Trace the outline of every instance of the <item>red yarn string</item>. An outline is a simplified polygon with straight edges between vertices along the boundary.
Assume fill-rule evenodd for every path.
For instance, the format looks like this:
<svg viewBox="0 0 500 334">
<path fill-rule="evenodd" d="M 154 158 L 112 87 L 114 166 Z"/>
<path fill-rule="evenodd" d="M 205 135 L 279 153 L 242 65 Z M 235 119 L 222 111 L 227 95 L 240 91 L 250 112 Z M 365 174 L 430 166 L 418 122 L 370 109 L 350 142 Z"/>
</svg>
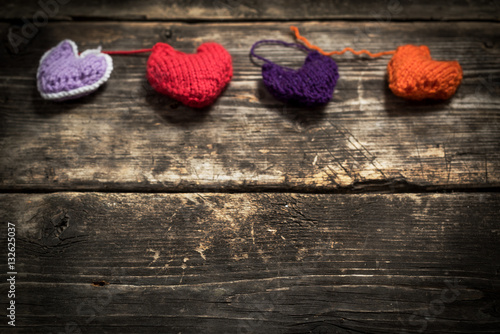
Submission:
<svg viewBox="0 0 500 334">
<path fill-rule="evenodd" d="M 142 53 L 150 52 L 154 49 L 151 48 L 149 49 L 142 49 L 126 51 L 101 51 L 102 53 L 110 55 L 124 55 Z"/>
</svg>

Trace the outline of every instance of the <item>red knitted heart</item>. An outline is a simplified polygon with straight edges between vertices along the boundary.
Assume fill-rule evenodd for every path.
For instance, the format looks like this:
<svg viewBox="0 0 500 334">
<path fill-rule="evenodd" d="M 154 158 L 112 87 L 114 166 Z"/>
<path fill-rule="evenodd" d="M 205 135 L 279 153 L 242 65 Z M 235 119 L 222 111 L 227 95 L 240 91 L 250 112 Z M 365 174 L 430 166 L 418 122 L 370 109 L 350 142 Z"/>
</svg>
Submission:
<svg viewBox="0 0 500 334">
<path fill-rule="evenodd" d="M 178 100 L 188 106 L 197 108 L 201 108 L 212 104 L 221 93 L 231 79 L 233 73 L 231 56 L 224 47 L 216 43 L 205 43 L 199 46 L 196 54 L 186 54 L 176 50 L 168 44 L 162 43 L 157 43 L 153 48 L 152 52 L 147 62 L 147 78 L 152 87 L 157 91 Z"/>
</svg>

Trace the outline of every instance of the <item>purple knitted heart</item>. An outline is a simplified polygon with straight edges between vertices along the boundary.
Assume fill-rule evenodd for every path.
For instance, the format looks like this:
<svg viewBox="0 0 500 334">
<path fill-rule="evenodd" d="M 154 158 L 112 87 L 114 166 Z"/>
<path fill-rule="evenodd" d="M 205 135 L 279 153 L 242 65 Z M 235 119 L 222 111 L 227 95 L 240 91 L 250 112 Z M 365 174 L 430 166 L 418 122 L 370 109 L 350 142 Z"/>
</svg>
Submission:
<svg viewBox="0 0 500 334">
<path fill-rule="evenodd" d="M 55 47 L 46 52 L 41 59 L 37 74 L 37 87 L 43 99 L 60 101 L 64 100 L 73 99 L 90 94 L 108 80 L 113 69 L 112 60 L 110 56 L 100 52 L 100 48 L 96 49 L 86 50 L 78 56 L 78 50 L 76 44 L 70 40 L 64 40 Z"/>
<path fill-rule="evenodd" d="M 286 43 L 281 41 L 267 40 L 263 40 L 254 44 L 251 51 L 251 55 L 267 62 L 262 66 L 263 83 L 272 95 L 279 100 L 285 102 L 305 106 L 312 106 L 324 104 L 330 101 L 334 91 L 335 86 L 339 77 L 337 65 L 334 60 L 317 52 L 295 43 Z M 309 52 L 303 65 L 300 69 L 296 70 L 280 66 L 262 57 L 255 55 L 254 50 L 256 46 L 261 43 L 276 43 L 288 46 L 298 47 Z"/>
</svg>

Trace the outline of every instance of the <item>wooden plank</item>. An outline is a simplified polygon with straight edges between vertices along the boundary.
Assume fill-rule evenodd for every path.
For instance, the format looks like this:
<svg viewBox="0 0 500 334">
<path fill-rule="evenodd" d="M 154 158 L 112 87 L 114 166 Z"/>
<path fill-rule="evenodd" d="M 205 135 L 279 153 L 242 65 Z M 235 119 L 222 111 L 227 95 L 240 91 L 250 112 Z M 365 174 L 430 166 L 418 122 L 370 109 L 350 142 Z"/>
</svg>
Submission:
<svg viewBox="0 0 500 334">
<path fill-rule="evenodd" d="M 139 2 L 106 0 L 108 1 L 91 0 L 84 2 L 61 0 L 57 1 L 41 0 L 43 4 L 51 3 L 56 4 L 51 6 L 40 5 L 40 1 L 32 0 L 21 0 L 16 2 L 2 1 L 2 9 L 1 18 L 10 19 L 26 17 L 31 19 L 38 11 L 47 13 L 51 20 L 107 19 L 120 20 L 210 20 L 218 21 L 231 20 L 251 20 L 344 19 L 357 19 L 387 22 L 397 20 L 499 20 L 500 5 L 499 1 L 440 1 L 424 0 L 416 1 L 408 0 L 340 1 L 320 0 L 312 2 L 293 0 L 268 1 L 264 0 L 225 0 L 207 1 L 197 0 L 181 1 L 143 0 Z M 66 3 L 62 6 L 57 3 Z"/>
<path fill-rule="evenodd" d="M 495 333 L 500 326 L 499 229 L 500 195 L 494 193 L 333 195 L 259 193 L 255 194 L 146 194 L 55 193 L 51 194 L 0 194 L 1 239 L 0 248 L 4 256 L 6 251 L 6 222 L 16 224 L 16 298 L 17 312 L 16 329 L 25 333 L 111 333 L 160 331 L 167 333 L 217 332 L 222 333 L 419 333 Z M 2 273 L 2 296 L 6 295 L 5 273 Z M 6 298 L 1 298 L 1 306 L 6 307 Z M 0 325 L 4 330 L 7 326 L 4 320 Z"/>
<path fill-rule="evenodd" d="M 250 62 L 248 56 L 249 47 L 260 38 L 292 40 L 287 23 L 194 24 L 73 22 L 49 24 L 20 54 L 5 54 L 0 76 L 1 106 L 0 191 L 90 190 L 129 191 L 253 191 L 257 190 L 330 191 L 354 192 L 371 190 L 398 191 L 499 187 L 500 183 L 500 45 L 500 25 L 489 23 L 304 23 L 299 25 L 305 35 L 328 50 L 349 46 L 379 51 L 390 49 L 408 43 L 429 45 L 435 59 L 457 59 L 463 67 L 465 79 L 452 101 L 437 103 L 413 103 L 398 98 L 389 91 L 385 77 L 388 57 L 373 60 L 351 56 L 337 57 L 341 77 L 332 102 L 322 109 L 308 110 L 285 105 L 273 99 L 261 84 L 260 67 Z M 56 103 L 43 101 L 36 91 L 35 78 L 37 63 L 43 52 L 64 38 L 74 39 L 82 49 L 103 45 L 104 49 L 116 50 L 148 47 L 161 40 L 185 52 L 192 52 L 203 41 L 215 40 L 223 44 L 234 57 L 234 78 L 227 89 L 212 108 L 202 111 L 189 109 L 153 91 L 145 78 L 146 55 L 114 57 L 115 69 L 109 82 L 95 94 L 74 102 Z M 285 66 L 299 67 L 305 57 L 301 52 L 278 47 L 267 47 L 258 51 Z"/>
</svg>

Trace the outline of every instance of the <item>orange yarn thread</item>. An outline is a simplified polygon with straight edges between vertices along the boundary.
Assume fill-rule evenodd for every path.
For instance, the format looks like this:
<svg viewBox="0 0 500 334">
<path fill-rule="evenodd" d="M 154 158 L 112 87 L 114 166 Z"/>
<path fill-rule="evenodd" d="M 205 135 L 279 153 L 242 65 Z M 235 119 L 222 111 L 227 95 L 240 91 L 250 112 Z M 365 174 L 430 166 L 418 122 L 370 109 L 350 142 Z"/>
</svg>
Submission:
<svg viewBox="0 0 500 334">
<path fill-rule="evenodd" d="M 305 44 L 309 48 L 317 51 L 322 54 L 326 56 L 337 55 L 342 55 L 347 51 L 351 52 L 356 55 L 365 54 L 373 58 L 380 57 L 380 56 L 394 54 L 396 50 L 387 51 L 376 53 L 374 54 L 367 50 L 356 51 L 349 47 L 344 48 L 342 51 L 336 51 L 326 52 L 317 46 L 311 44 L 305 37 L 301 36 L 297 27 L 291 25 L 290 29 L 294 34 L 297 40 L 299 40 Z"/>
<path fill-rule="evenodd" d="M 391 54 L 393 55 L 387 66 L 389 83 L 389 87 L 394 94 L 401 97 L 412 100 L 435 99 L 443 100 L 448 99 L 453 96 L 461 82 L 463 77 L 463 73 L 460 64 L 456 61 L 439 61 L 433 60 L 428 47 L 424 45 L 420 46 L 408 45 L 400 46 L 395 50 L 380 52 L 374 54 L 366 50 L 356 51 L 348 47 L 340 51 L 325 52 L 320 48 L 312 44 L 304 37 L 300 35 L 297 27 L 291 26 L 290 28 L 297 40 L 301 41 L 309 48 L 317 51 L 326 56 L 337 55 L 341 55 L 348 51 L 356 55 L 365 54 L 373 58 Z"/>
</svg>

